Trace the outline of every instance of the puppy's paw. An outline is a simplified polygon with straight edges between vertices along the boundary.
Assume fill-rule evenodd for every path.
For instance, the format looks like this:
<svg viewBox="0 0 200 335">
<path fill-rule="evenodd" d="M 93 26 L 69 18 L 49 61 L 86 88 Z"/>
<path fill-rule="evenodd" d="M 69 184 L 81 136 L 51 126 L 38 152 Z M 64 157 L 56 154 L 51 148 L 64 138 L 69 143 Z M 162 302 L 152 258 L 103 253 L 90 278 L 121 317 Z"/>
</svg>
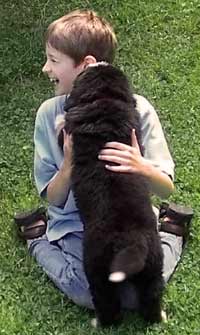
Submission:
<svg viewBox="0 0 200 335">
<path fill-rule="evenodd" d="M 167 323 L 168 319 L 167 321 L 167 315 L 165 311 L 163 309 L 161 312 L 161 318 L 162 322 Z"/>
<path fill-rule="evenodd" d="M 97 328 L 99 326 L 99 322 L 97 318 L 93 318 L 91 321 L 91 326 L 95 328 Z"/>
</svg>

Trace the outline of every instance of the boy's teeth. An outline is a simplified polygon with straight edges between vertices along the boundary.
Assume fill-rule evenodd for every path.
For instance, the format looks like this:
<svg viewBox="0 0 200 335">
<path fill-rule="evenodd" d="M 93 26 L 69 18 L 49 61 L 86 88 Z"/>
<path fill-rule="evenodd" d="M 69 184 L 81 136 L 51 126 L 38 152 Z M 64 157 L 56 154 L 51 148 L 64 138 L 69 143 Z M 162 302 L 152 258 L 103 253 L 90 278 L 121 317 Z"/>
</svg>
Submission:
<svg viewBox="0 0 200 335">
<path fill-rule="evenodd" d="M 50 78 L 50 82 L 53 83 L 57 83 L 58 81 L 58 80 L 54 78 Z"/>
</svg>

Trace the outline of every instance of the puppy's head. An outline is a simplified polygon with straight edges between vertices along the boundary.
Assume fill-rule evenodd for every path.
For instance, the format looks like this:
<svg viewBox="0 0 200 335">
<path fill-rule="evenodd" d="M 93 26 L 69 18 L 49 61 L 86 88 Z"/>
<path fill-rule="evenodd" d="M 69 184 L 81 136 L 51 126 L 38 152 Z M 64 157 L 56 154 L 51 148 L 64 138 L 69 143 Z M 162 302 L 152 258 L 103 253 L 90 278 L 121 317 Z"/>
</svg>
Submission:
<svg viewBox="0 0 200 335">
<path fill-rule="evenodd" d="M 119 69 L 107 63 L 99 63 L 86 67 L 88 68 L 78 75 L 74 82 L 72 90 L 70 94 L 66 99 L 64 110 L 65 110 L 65 124 L 64 126 L 67 133 L 73 133 L 77 131 L 86 133 L 91 132 L 96 133 L 98 132 L 102 134 L 106 132 L 109 132 L 115 128 L 117 129 L 118 125 L 122 123 L 131 130 L 131 120 L 133 115 L 133 111 L 135 107 L 135 101 L 132 94 L 128 80 L 124 73 Z M 61 146 L 63 142 L 61 141 L 62 135 L 59 135 L 59 143 Z"/>
<path fill-rule="evenodd" d="M 133 99 L 128 79 L 123 72 L 119 69 L 109 64 L 102 62 L 96 63 L 89 66 L 82 72 L 78 75 L 74 82 L 73 87 L 65 108 L 66 112 L 70 107 L 85 103 L 91 103 L 97 100 L 106 99 L 116 99 L 128 103 L 132 102 Z"/>
</svg>

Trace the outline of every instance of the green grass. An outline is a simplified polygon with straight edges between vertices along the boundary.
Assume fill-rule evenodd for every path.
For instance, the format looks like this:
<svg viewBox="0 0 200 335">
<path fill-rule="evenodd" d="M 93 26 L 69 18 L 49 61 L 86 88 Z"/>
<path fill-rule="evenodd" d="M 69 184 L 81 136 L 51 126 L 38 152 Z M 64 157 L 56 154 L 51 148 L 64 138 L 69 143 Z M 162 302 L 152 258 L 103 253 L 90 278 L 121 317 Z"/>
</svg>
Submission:
<svg viewBox="0 0 200 335">
<path fill-rule="evenodd" d="M 70 1 L 34 0 L 6 1 L 1 0 L 0 21 L 0 52 L 3 56 L 0 60 L 0 242 L 0 334 L 11 335 L 45 335 L 123 334 L 137 335 L 144 334 L 153 335 L 162 334 L 173 335 L 200 334 L 199 319 L 200 315 L 199 256 L 200 228 L 199 219 L 200 185 L 199 179 L 200 171 L 199 165 L 200 149 L 199 141 L 200 131 L 199 97 L 200 93 L 200 20 L 199 16 L 200 6 L 198 0 L 167 0 L 163 1 L 128 0 L 124 2 L 117 0 L 84 0 Z M 177 189 L 171 199 L 192 206 L 195 210 L 195 217 L 193 221 L 192 236 L 189 246 L 177 271 L 167 287 L 164 302 L 169 318 L 169 323 L 148 327 L 136 316 L 128 313 L 123 323 L 118 329 L 94 330 L 90 327 L 91 314 L 86 310 L 71 303 L 57 290 L 28 255 L 25 245 L 16 239 L 13 227 L 13 215 L 15 211 L 34 207 L 41 203 L 33 183 L 33 138 L 34 122 L 36 111 L 41 102 L 52 95 L 52 91 L 47 80 L 41 75 L 41 67 L 45 60 L 42 39 L 43 33 L 49 23 L 66 12 L 79 7 L 91 8 L 97 11 L 113 23 L 118 36 L 120 46 L 116 62 L 128 75 L 137 93 L 144 95 L 153 103 L 157 110 L 163 125 L 167 139 L 177 166 L 175 184 Z"/>
</svg>

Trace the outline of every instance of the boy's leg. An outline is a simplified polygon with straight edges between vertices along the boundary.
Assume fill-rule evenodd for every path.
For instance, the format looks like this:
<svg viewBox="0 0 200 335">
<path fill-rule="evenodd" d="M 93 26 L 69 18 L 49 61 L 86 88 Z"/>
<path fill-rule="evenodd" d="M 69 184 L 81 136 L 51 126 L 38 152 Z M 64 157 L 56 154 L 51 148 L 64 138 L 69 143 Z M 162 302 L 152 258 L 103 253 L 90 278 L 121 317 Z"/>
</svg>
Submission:
<svg viewBox="0 0 200 335">
<path fill-rule="evenodd" d="M 45 235 L 39 238 L 27 241 L 30 254 L 35 258 L 38 264 L 42 267 L 44 271 L 57 287 L 69 298 L 78 305 L 86 307 L 90 309 L 94 308 L 87 279 L 83 269 L 82 244 L 83 233 L 79 233 L 68 234 L 61 239 L 53 243 L 50 243 Z M 121 293 L 122 307 L 128 309 L 137 309 L 137 294 L 133 286 L 132 286 L 131 286 L 126 283 L 121 284 Z"/>
<path fill-rule="evenodd" d="M 45 235 L 39 238 L 27 241 L 30 254 L 35 257 L 37 262 L 41 266 L 48 276 L 63 293 L 77 304 L 92 309 L 93 305 L 89 289 L 89 286 L 83 269 L 82 252 L 82 233 L 69 233 L 59 240 L 50 244 Z"/>
<path fill-rule="evenodd" d="M 163 271 L 163 275 L 165 283 L 167 283 L 173 274 L 180 260 L 183 250 L 188 238 L 190 222 L 193 216 L 193 211 L 191 208 L 185 207 L 178 205 L 172 205 L 167 212 L 163 215 L 165 224 L 164 229 L 166 231 L 162 231 L 163 225 L 162 227 L 163 222 L 162 222 L 159 234 L 160 234 L 163 251 L 164 257 Z M 138 303 L 137 293 L 131 285 L 127 283 L 123 288 L 121 293 L 122 297 L 121 298 L 123 307 L 132 309 L 137 309 Z M 159 219 L 160 212 L 158 208 L 153 207 L 155 214 Z M 183 236 L 179 236 L 181 231 L 175 227 L 181 225 L 182 226 Z M 175 225 L 172 230 L 171 224 Z M 173 232 L 167 232 L 167 230 L 172 231 Z M 178 234 L 174 233 L 177 231 Z"/>
<path fill-rule="evenodd" d="M 35 257 L 38 262 L 43 268 L 50 278 L 60 290 L 70 298 L 77 304 L 93 309 L 93 305 L 87 280 L 83 269 L 82 244 L 83 233 L 67 234 L 65 237 L 55 243 L 51 243 L 44 237 L 30 241 L 29 246 L 30 253 Z M 164 254 L 164 261 L 163 274 L 165 283 L 169 280 L 175 269 L 180 259 L 183 248 L 183 237 L 166 232 L 160 231 L 161 240 Z M 132 285 L 131 285 L 126 282 L 121 285 L 121 300 L 123 308 L 133 309 L 137 309 L 138 302 L 137 293 Z"/>
<path fill-rule="evenodd" d="M 54 243 L 50 243 L 45 236 L 27 242 L 28 243 L 30 254 L 35 257 L 38 263 L 43 269 L 58 288 L 76 304 L 93 309 L 93 305 L 88 283 L 83 269 L 82 250 L 82 233 L 77 233 L 73 234 L 68 234 L 60 240 Z M 164 264 L 163 273 L 165 282 L 167 282 L 174 271 L 180 258 L 182 250 L 182 237 L 174 235 L 168 233 L 160 232 L 164 256 Z M 120 293 L 121 297 L 122 307 L 128 309 L 138 309 L 138 297 L 135 288 L 127 282 L 121 284 L 121 288 Z"/>
<path fill-rule="evenodd" d="M 189 236 L 189 231 L 192 219 L 194 214 L 192 208 L 172 203 L 169 204 L 163 203 L 158 214 L 160 223 L 159 228 L 164 254 L 164 260 L 163 273 L 165 284 L 169 280 L 174 272 L 179 261 L 180 261 L 181 255 L 186 244 Z"/>
<path fill-rule="evenodd" d="M 160 231 L 159 233 L 161 238 L 161 242 L 164 256 L 163 263 L 163 275 L 165 283 L 167 283 L 174 271 L 180 259 L 182 253 L 183 243 L 183 238 L 174 234 L 172 234 L 165 232 Z M 160 214 L 160 210 L 157 207 L 153 206 L 153 210 L 158 222 L 158 228 L 161 225 L 159 221 Z"/>
<path fill-rule="evenodd" d="M 178 263 L 180 260 L 183 248 L 183 239 L 181 236 L 177 236 L 177 235 L 164 232 L 160 232 L 161 241 L 164 255 L 163 274 L 164 280 L 166 284 L 174 272 Z"/>
<path fill-rule="evenodd" d="M 179 261 L 181 256 L 183 243 L 183 238 L 179 236 L 172 234 L 164 232 L 160 232 L 162 246 L 163 250 L 164 258 L 163 271 L 163 275 L 165 283 L 167 283 L 171 276 L 174 272 Z M 128 283 L 124 283 L 121 288 L 121 298 L 122 306 L 127 309 L 132 309 L 137 310 L 139 304 L 137 292 L 136 291 L 134 286 Z"/>
</svg>

